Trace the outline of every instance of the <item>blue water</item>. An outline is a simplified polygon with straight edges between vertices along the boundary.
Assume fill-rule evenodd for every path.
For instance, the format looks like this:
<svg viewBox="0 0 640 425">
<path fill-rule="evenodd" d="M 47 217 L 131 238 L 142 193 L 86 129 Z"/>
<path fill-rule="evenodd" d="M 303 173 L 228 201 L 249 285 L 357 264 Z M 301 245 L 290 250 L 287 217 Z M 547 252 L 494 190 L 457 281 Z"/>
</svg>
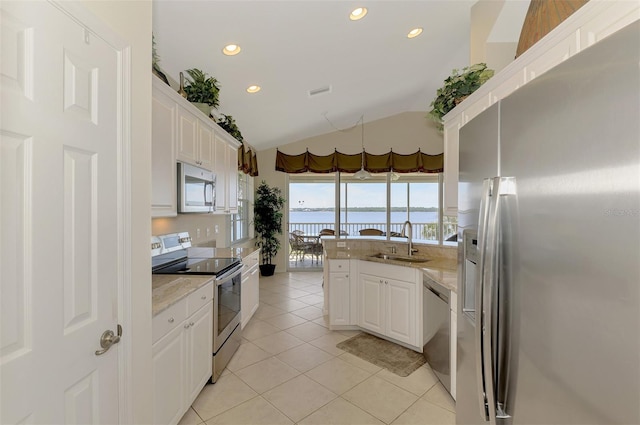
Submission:
<svg viewBox="0 0 640 425">
<path fill-rule="evenodd" d="M 330 211 L 293 211 L 289 213 L 289 223 L 334 223 L 335 219 L 335 213 Z M 346 220 L 344 211 L 341 215 L 341 221 L 347 223 L 386 223 L 386 212 L 348 212 Z M 417 223 L 434 223 L 438 221 L 438 212 L 410 212 L 410 221 Z M 407 218 L 406 212 L 391 212 L 391 223 L 403 223 Z"/>
</svg>

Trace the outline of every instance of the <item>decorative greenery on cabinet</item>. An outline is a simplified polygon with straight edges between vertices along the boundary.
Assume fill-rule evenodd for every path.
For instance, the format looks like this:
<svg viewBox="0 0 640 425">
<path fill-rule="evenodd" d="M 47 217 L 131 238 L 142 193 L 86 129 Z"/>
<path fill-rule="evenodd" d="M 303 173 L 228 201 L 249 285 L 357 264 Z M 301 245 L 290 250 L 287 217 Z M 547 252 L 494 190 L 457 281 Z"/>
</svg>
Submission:
<svg viewBox="0 0 640 425">
<path fill-rule="evenodd" d="M 442 128 L 442 117 L 476 90 L 494 75 L 494 71 L 487 68 L 486 63 L 480 63 L 463 68 L 461 72 L 457 69 L 453 69 L 451 76 L 444 80 L 444 85 L 437 90 L 436 96 L 430 105 L 432 108 L 428 113 L 431 118 L 438 123 L 440 131 Z"/>
<path fill-rule="evenodd" d="M 194 68 L 186 70 L 187 74 L 192 78 L 186 77 L 187 83 L 184 88 L 184 89 L 187 94 L 187 100 L 196 103 L 204 103 L 216 109 L 219 105 L 219 92 L 220 88 L 218 80 L 214 77 L 208 77 L 208 74 L 198 69 Z"/>
<path fill-rule="evenodd" d="M 245 142 L 244 141 L 243 137 L 236 123 L 234 118 L 230 115 L 222 114 L 223 118 L 218 118 L 217 124 L 221 127 L 237 140 L 241 142 Z"/>
</svg>

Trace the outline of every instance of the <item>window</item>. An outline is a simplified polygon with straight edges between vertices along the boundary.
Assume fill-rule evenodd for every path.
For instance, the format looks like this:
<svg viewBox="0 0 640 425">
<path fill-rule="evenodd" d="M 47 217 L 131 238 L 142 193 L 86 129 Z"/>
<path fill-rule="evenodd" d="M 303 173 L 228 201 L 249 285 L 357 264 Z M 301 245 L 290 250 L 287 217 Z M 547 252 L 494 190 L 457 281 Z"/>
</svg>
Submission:
<svg viewBox="0 0 640 425">
<path fill-rule="evenodd" d="M 238 213 L 231 215 L 231 243 L 235 243 L 249 238 L 249 223 L 250 199 L 252 196 L 252 190 L 249 185 L 252 181 L 252 177 L 240 171 L 238 181 Z"/>
<path fill-rule="evenodd" d="M 447 239 L 453 237 L 457 231 L 457 217 L 442 216 L 442 176 L 438 174 L 412 173 L 400 174 L 393 173 L 373 174 L 371 179 L 359 180 L 348 174 L 337 173 L 333 175 L 291 175 L 289 187 L 289 232 L 299 230 L 308 235 L 318 234 L 323 228 L 340 229 L 340 233 L 355 236 L 362 234 L 373 235 L 380 232 L 384 236 L 400 236 L 404 222 L 408 220 L 412 223 L 413 239 L 417 241 L 448 244 Z M 339 216 L 336 221 L 335 204 L 339 204 Z"/>
</svg>

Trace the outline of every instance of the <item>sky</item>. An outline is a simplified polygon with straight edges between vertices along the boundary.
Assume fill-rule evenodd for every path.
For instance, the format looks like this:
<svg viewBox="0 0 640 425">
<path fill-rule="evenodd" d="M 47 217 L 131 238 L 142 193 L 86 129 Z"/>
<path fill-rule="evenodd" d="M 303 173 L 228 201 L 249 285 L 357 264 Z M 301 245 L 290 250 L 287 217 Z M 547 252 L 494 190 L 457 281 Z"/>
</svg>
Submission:
<svg viewBox="0 0 640 425">
<path fill-rule="evenodd" d="M 289 183 L 289 204 L 291 208 L 333 208 L 335 202 L 334 183 Z M 386 206 L 386 182 L 379 183 L 360 182 L 347 184 L 348 207 L 369 207 L 373 206 L 382 207 Z M 410 205 L 414 207 L 438 207 L 438 198 L 437 183 L 411 183 L 411 190 Z M 407 206 L 406 183 L 392 183 L 391 206 L 396 207 Z M 344 192 L 341 200 L 344 202 Z"/>
</svg>

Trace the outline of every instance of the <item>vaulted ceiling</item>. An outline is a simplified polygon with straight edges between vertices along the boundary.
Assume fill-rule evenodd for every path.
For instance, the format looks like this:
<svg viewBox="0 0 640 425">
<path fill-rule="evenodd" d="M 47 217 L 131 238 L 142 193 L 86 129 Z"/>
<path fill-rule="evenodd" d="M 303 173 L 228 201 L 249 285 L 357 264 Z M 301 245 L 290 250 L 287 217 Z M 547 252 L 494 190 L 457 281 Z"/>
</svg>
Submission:
<svg viewBox="0 0 640 425">
<path fill-rule="evenodd" d="M 362 2 L 317 0 L 277 1 L 193 1 L 155 0 L 153 6 L 153 29 L 161 68 L 172 78 L 177 80 L 179 72 L 191 68 L 198 68 L 217 78 L 221 84 L 219 112 L 233 116 L 247 142 L 259 150 L 292 142 L 354 125 L 363 114 L 366 122 L 408 111 L 427 111 L 437 89 L 454 68 L 461 68 L 469 64 L 470 7 L 476 2 L 461 0 L 368 1 Z M 368 9 L 367 15 L 359 21 L 350 21 L 349 13 L 362 5 Z M 224 56 L 221 49 L 228 44 L 238 44 L 242 51 L 235 56 Z M 414 39 L 407 38 L 407 32 L 416 27 L 424 28 L 422 34 Z M 251 95 L 245 89 L 254 83 L 263 89 Z M 329 92 L 312 96 L 308 92 L 330 86 Z"/>
</svg>

